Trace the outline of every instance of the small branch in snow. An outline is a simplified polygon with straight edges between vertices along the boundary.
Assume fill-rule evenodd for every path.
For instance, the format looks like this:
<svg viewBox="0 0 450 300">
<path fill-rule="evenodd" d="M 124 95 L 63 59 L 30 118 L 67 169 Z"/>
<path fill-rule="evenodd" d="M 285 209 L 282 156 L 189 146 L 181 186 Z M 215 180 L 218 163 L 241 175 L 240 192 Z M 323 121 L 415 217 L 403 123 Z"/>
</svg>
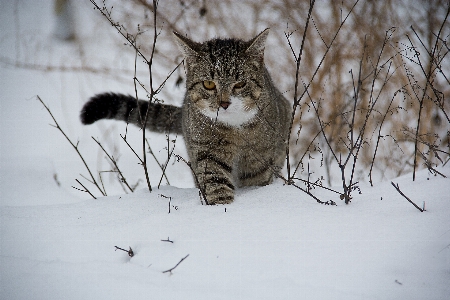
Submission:
<svg viewBox="0 0 450 300">
<path fill-rule="evenodd" d="M 189 256 L 189 254 L 184 257 L 172 268 L 162 272 L 163 273 L 168 273 L 172 274 L 172 271 L 176 268 L 177 268 L 179 264 Z"/>
<path fill-rule="evenodd" d="M 200 186 L 200 184 L 198 178 L 195 173 L 190 162 L 186 160 L 182 157 L 180 155 L 174 154 L 174 155 L 177 159 L 177 161 L 183 161 L 191 170 L 194 177 L 195 182 L 198 188 L 199 188 L 199 192 L 205 203 L 207 205 L 209 204 L 205 194 L 204 191 L 204 187 Z"/>
<path fill-rule="evenodd" d="M 117 163 L 117 159 L 116 159 L 107 152 L 98 140 L 91 136 L 92 139 L 96 142 L 106 155 L 113 165 L 114 167 L 113 171 L 118 173 L 118 176 L 119 182 L 125 184 L 129 191 L 134 192 L 133 188 L 129 185 L 126 179 L 120 169 Z M 127 194 L 127 190 L 125 189 L 124 190 Z"/>
<path fill-rule="evenodd" d="M 80 189 L 76 187 L 72 186 L 72 188 L 76 189 L 76 190 L 88 193 L 89 195 L 95 199 L 97 199 L 82 183 L 77 179 L 74 180 L 84 188 L 82 189 Z"/>
<path fill-rule="evenodd" d="M 169 207 L 168 211 L 169 215 L 171 212 L 171 207 L 172 207 L 176 210 L 178 210 L 178 206 L 172 205 L 171 203 L 172 197 L 163 195 L 163 194 L 158 195 L 164 198 L 169 199 Z"/>
<path fill-rule="evenodd" d="M 438 253 L 440 253 L 446 249 L 450 249 L 450 244 L 448 245 L 439 251 Z"/>
<path fill-rule="evenodd" d="M 161 240 L 162 242 L 166 242 L 175 243 L 173 241 L 169 239 L 169 237 L 165 240 Z"/>
<path fill-rule="evenodd" d="M 38 101 L 42 104 L 49 114 L 53 120 L 55 124 L 51 124 L 51 127 L 52 126 L 59 130 L 74 149 L 82 161 L 91 178 L 91 182 L 95 185 L 103 196 L 106 196 L 106 192 L 100 187 L 92 173 L 84 158 L 80 152 L 78 146 L 78 141 L 76 144 L 68 137 L 64 131 L 60 126 L 56 119 L 53 115 L 49 107 L 45 104 L 41 98 L 37 95 L 36 97 Z M 96 199 L 78 180 L 77 181 L 85 190 L 87 192 L 95 199 Z"/>
<path fill-rule="evenodd" d="M 403 193 L 400 189 L 398 184 L 394 184 L 391 180 L 392 187 L 393 185 L 395 189 L 405 198 L 419 210 L 422 212 L 426 210 L 423 208 L 421 208 L 417 205 Z M 425 207 L 425 204 L 424 205 Z"/>
<path fill-rule="evenodd" d="M 121 248 L 117 246 L 115 246 L 116 250 L 115 251 L 119 250 L 127 252 L 130 257 L 133 257 L 134 255 L 134 253 L 132 249 L 131 248 L 130 246 L 129 249 L 130 250 L 126 250 Z"/>
</svg>

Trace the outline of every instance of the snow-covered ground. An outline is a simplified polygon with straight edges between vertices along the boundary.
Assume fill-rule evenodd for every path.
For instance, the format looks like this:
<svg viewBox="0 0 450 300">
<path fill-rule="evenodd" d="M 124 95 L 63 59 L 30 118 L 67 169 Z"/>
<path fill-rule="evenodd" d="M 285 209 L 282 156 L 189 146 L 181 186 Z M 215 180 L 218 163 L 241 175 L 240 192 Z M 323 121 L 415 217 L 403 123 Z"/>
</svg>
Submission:
<svg viewBox="0 0 450 300">
<path fill-rule="evenodd" d="M 123 125 L 106 122 L 83 128 L 78 120 L 78 111 L 89 96 L 98 92 L 112 90 L 133 93 L 132 84 L 118 84 L 97 74 L 49 72 L 13 67 L 3 61 L 0 66 L 1 91 L 0 122 L 0 299 L 448 299 L 450 292 L 450 179 L 432 175 L 426 170 L 420 171 L 414 183 L 410 174 L 394 179 L 404 193 L 420 206 L 426 203 L 426 212 L 421 213 L 397 192 L 388 180 L 371 187 L 363 184 L 349 206 L 334 198 L 338 206 L 322 206 L 297 189 L 277 182 L 269 186 L 239 190 L 232 205 L 210 207 L 201 204 L 187 167 L 179 163 L 169 165 L 168 176 L 172 185 L 149 191 L 142 185 L 134 194 L 124 194 L 115 182 L 108 182 L 109 196 L 95 200 L 73 188 L 80 173 L 86 173 L 74 151 L 60 133 L 48 124 L 53 122 L 34 95 L 39 95 L 49 106 L 62 127 L 75 142 L 79 140 L 80 150 L 95 170 L 109 168 L 101 152 L 91 138 L 99 136 L 106 145 L 125 131 Z M 0 4 L 1 56 L 34 64 L 77 64 L 77 57 L 94 55 L 72 45 L 59 42 L 52 37 L 53 22 L 51 1 L 7 1 Z M 109 148 L 120 147 L 120 162 L 132 182 L 142 177 L 143 173 L 132 153 L 120 141 Z M 162 160 L 165 156 L 165 137 L 150 135 L 155 152 Z M 77 12 L 83 22 L 100 22 L 86 0 L 86 8 Z M 103 49 L 99 42 L 86 36 L 88 50 Z M 450 165 L 437 169 L 450 178 Z M 161 174 L 155 171 L 150 180 L 156 185 Z M 129 128 L 129 134 L 139 140 L 139 131 Z M 184 154 L 180 137 L 175 150 Z M 135 252 L 133 258 L 115 246 Z M 324 200 L 333 199 L 322 192 L 317 192 Z M 163 273 L 185 258 L 172 272 Z"/>
</svg>

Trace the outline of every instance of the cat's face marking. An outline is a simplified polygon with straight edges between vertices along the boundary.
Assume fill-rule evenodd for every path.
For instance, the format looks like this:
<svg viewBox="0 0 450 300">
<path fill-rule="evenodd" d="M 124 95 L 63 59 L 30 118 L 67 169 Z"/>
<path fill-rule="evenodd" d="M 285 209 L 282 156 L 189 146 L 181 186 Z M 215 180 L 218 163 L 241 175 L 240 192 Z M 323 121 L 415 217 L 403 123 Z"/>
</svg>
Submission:
<svg viewBox="0 0 450 300">
<path fill-rule="evenodd" d="M 229 99 L 228 106 L 225 105 L 221 106 L 219 105 L 214 111 L 213 107 L 209 106 L 203 109 L 200 109 L 201 113 L 210 118 L 211 120 L 225 124 L 229 126 L 238 127 L 247 123 L 251 121 L 256 115 L 258 110 L 256 106 L 250 106 L 246 104 L 246 99 L 238 97 L 232 96 Z"/>
<path fill-rule="evenodd" d="M 205 80 L 194 89 L 197 91 L 191 94 L 193 102 L 202 114 L 208 117 L 215 122 L 219 122 L 226 125 L 231 126 L 238 127 L 249 122 L 254 118 L 258 111 L 256 102 L 259 97 L 260 93 L 256 93 L 257 97 L 252 93 L 252 89 L 260 89 L 252 83 L 248 83 L 245 81 L 239 81 L 230 85 L 220 81 L 216 82 L 212 80 Z"/>
<path fill-rule="evenodd" d="M 187 94 L 194 106 L 204 115 L 217 122 L 230 126 L 238 127 L 252 121 L 258 112 L 257 102 L 261 94 L 263 81 L 261 69 L 264 68 L 263 57 L 265 40 L 269 31 L 266 30 L 251 41 L 245 42 L 240 40 L 228 39 L 224 40 L 216 39 L 200 44 L 176 34 L 178 44 L 186 59 L 187 74 Z"/>
</svg>

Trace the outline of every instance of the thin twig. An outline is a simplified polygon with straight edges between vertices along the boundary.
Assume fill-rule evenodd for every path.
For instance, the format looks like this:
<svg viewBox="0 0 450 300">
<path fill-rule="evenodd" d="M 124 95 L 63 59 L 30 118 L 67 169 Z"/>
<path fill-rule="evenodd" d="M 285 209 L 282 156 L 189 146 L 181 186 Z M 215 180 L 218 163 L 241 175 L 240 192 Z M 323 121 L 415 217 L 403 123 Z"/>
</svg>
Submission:
<svg viewBox="0 0 450 300">
<path fill-rule="evenodd" d="M 170 183 L 167 176 L 165 172 L 164 166 L 160 163 L 153 151 L 148 141 L 148 139 L 146 139 L 146 141 L 149 153 L 150 153 L 155 160 L 158 165 L 160 168 L 164 177 L 166 180 L 167 185 L 170 185 Z"/>
<path fill-rule="evenodd" d="M 434 61 L 436 51 L 438 47 L 439 41 L 439 37 L 450 13 L 450 5 L 449 6 L 445 18 L 440 28 L 435 42 L 433 48 L 432 53 L 425 48 L 425 49 L 430 56 L 431 57 L 431 61 L 429 65 L 428 71 L 425 71 L 420 59 L 419 53 L 415 48 L 409 36 L 407 34 L 406 36 L 415 52 L 415 55 L 417 59 L 417 62 L 426 78 L 426 82 L 421 99 L 419 100 L 419 108 L 417 124 L 415 137 L 414 152 L 413 178 L 413 182 L 416 176 L 418 145 L 419 127 L 420 129 L 421 114 L 423 106 L 424 101 L 427 93 L 428 86 L 430 86 L 433 91 L 435 91 L 433 84 L 430 80 L 432 73 L 434 72 L 433 67 L 433 59 Z M 411 25 L 411 28 L 416 35 L 419 39 L 421 41 L 419 36 Z M 446 114 L 443 108 L 442 111 Z M 446 116 L 448 120 L 448 116 L 446 115 Z M 438 65 L 438 63 L 435 64 Z"/>
<path fill-rule="evenodd" d="M 313 74 L 310 79 L 303 92 L 297 97 L 298 86 L 298 82 L 297 78 L 294 88 L 294 96 L 293 111 L 289 128 L 288 140 L 287 145 L 287 157 L 286 157 L 289 183 L 291 179 L 290 168 L 289 148 L 290 138 L 294 120 L 296 108 L 305 94 L 307 92 L 315 77 L 319 71 L 340 31 L 348 18 L 351 14 L 356 6 L 360 0 L 357 0 L 353 5 L 345 17 L 341 22 L 336 32 L 328 46 Z M 299 64 L 297 66 L 296 76 L 298 79 Z M 310 6 L 310 10 L 312 10 L 312 6 L 315 2 L 311 2 Z M 297 57 L 297 60 L 301 59 L 301 57 Z"/>
<path fill-rule="evenodd" d="M 311 193 L 294 183 L 291 182 L 290 185 L 291 185 L 302 191 L 307 194 L 315 200 L 316 200 L 317 203 L 327 205 L 331 205 L 336 206 L 336 204 L 335 202 L 331 200 L 327 201 L 322 201 L 315 196 Z"/>
<path fill-rule="evenodd" d="M 340 194 L 342 193 L 337 191 L 322 185 L 317 183 L 308 181 L 300 178 L 294 177 L 293 180 L 298 180 L 304 182 L 306 184 L 311 185 L 315 187 L 321 188 L 332 192 L 337 194 L 342 195 Z"/>
<path fill-rule="evenodd" d="M 177 268 L 180 263 L 186 259 L 189 255 L 188 253 L 185 257 L 184 257 L 173 267 L 172 268 L 162 272 L 163 273 L 168 273 L 168 272 L 172 274 L 172 271 L 176 268 Z"/>
<path fill-rule="evenodd" d="M 369 171 L 369 182 L 373 187 L 372 173 L 374 164 L 378 149 L 380 140 L 383 136 L 381 134 L 382 127 L 388 114 L 390 110 L 390 108 L 397 94 L 403 90 L 404 86 L 401 89 L 395 92 L 391 99 L 384 115 L 383 116 L 378 129 L 378 134 L 377 139 L 371 164 Z"/>
<path fill-rule="evenodd" d="M 286 151 L 287 168 L 288 176 L 288 184 L 291 179 L 290 156 L 290 149 L 289 145 L 290 139 L 290 135 L 292 130 L 295 114 L 300 101 L 300 98 L 297 99 L 299 80 L 300 65 L 302 60 L 302 55 L 308 27 L 315 1 L 316 0 L 312 0 L 310 3 L 308 14 L 306 21 L 305 28 L 303 34 L 302 41 L 299 52 L 298 56 L 295 56 L 295 52 L 293 51 L 296 62 L 296 72 L 294 88 L 294 96 L 293 109 L 291 117 L 291 121 L 289 125 L 288 142 L 287 140 Z M 288 40 L 289 46 L 290 44 L 289 38 Z"/>
<path fill-rule="evenodd" d="M 78 143 L 74 144 L 65 133 L 59 125 L 49 108 L 38 95 L 37 98 L 41 103 L 50 115 L 54 122 L 56 124 L 52 126 L 58 129 L 75 150 L 82 161 L 92 180 L 92 182 L 98 189 L 103 196 L 106 196 L 106 194 L 100 187 L 95 179 L 86 162 L 80 152 L 78 148 Z"/>
<path fill-rule="evenodd" d="M 117 22 L 114 22 L 111 17 L 110 12 L 105 8 L 107 7 L 100 8 L 94 0 L 90 0 L 90 1 L 94 6 L 94 8 L 100 11 L 100 12 L 110 23 L 128 42 L 139 54 L 147 63 L 149 62 L 136 45 L 136 37 L 129 34 L 125 31 L 124 33 L 124 27 Z"/>
<path fill-rule="evenodd" d="M 115 246 L 116 250 L 114 251 L 120 250 L 128 253 L 129 256 L 132 257 L 134 256 L 134 253 L 131 247 L 129 247 L 129 250 L 126 250 L 121 248 L 117 246 Z"/>
<path fill-rule="evenodd" d="M 171 203 L 172 197 L 163 195 L 164 194 L 160 194 L 160 196 L 169 200 L 168 203 L 168 214 L 172 213 L 171 212 L 172 203 L 171 205 Z M 173 207 L 177 210 L 178 209 L 177 206 L 175 206 Z"/>
<path fill-rule="evenodd" d="M 182 157 L 179 155 L 175 154 L 174 156 L 176 157 L 178 161 L 182 161 L 190 168 L 197 186 L 203 199 L 204 200 L 206 205 L 208 205 L 208 201 L 205 194 L 203 189 L 200 185 L 198 178 L 192 167 L 191 163 L 187 161 Z"/>
<path fill-rule="evenodd" d="M 120 136 L 127 145 L 139 160 L 142 165 L 143 163 L 143 161 L 135 151 L 131 145 L 130 145 L 126 139 L 126 137 L 122 136 L 123 135 L 119 134 Z"/>
<path fill-rule="evenodd" d="M 163 240 L 160 241 L 164 242 L 175 243 L 173 241 L 169 239 L 169 236 L 167 239 Z"/>
<path fill-rule="evenodd" d="M 444 46 L 448 49 L 446 41 L 442 41 L 441 37 L 440 36 L 443 28 L 446 23 L 448 17 L 450 13 L 450 3 L 447 8 L 446 16 L 445 17 L 442 23 L 438 33 L 436 37 L 436 41 L 435 46 L 433 50 L 433 53 L 430 53 L 422 41 L 422 40 L 412 25 L 411 28 L 413 32 L 420 42 L 425 50 L 429 55 L 431 60 L 432 60 L 430 64 L 434 63 L 436 67 L 440 72 L 449 84 L 450 84 L 450 83 L 449 79 L 445 76 L 445 74 L 442 69 L 441 66 L 440 62 L 436 61 L 436 58 L 435 51 L 437 47 L 438 41 L 441 40 Z M 444 114 L 448 122 L 450 122 L 450 118 L 444 109 L 443 104 L 437 105 L 441 110 Z M 435 94 L 438 99 L 439 97 L 436 92 L 436 89 L 432 87 L 432 89 Z M 441 58 L 441 62 L 443 60 L 445 55 L 446 56 L 449 52 L 448 50 Z"/>
<path fill-rule="evenodd" d="M 85 190 L 82 190 L 72 186 L 74 188 L 80 191 L 86 192 L 92 197 L 95 199 L 97 199 L 82 183 L 77 179 L 75 179 L 77 183 L 81 185 L 84 189 Z"/>
<path fill-rule="evenodd" d="M 398 184 L 393 184 L 395 183 L 391 181 L 392 187 L 393 185 L 395 189 L 405 198 L 412 204 L 420 211 L 422 212 L 425 211 L 425 210 L 421 208 L 417 205 L 404 194 L 400 189 Z"/>
<path fill-rule="evenodd" d="M 134 192 L 135 191 L 131 188 L 126 179 L 120 170 L 115 159 L 109 155 L 109 154 L 104 148 L 98 140 L 97 140 L 93 137 L 91 137 L 100 147 L 107 156 L 109 160 L 113 163 L 115 169 L 118 173 L 120 177 L 120 181 L 124 183 L 128 189 L 132 192 Z"/>
<path fill-rule="evenodd" d="M 160 187 L 164 176 L 167 180 L 166 173 L 166 169 L 169 163 L 175 149 L 175 147 L 176 145 L 174 141 L 174 144 L 171 150 L 170 149 L 170 140 L 168 135 L 166 136 L 167 144 L 167 159 L 165 163 L 162 167 L 161 170 L 162 170 L 162 174 L 159 181 L 158 186 L 158 190 Z M 152 153 L 154 157 L 155 157 L 153 153 Z M 159 162 L 158 163 L 159 165 Z"/>
<path fill-rule="evenodd" d="M 154 56 L 156 47 L 156 43 L 158 35 L 157 30 L 156 24 L 157 10 L 157 6 L 158 4 L 156 0 L 153 0 L 153 20 L 154 34 L 151 53 L 150 55 L 150 59 L 146 61 L 149 71 L 149 81 L 150 91 L 149 102 L 144 120 L 140 115 L 142 122 L 142 139 L 143 161 L 143 165 L 147 183 L 148 188 L 151 193 L 152 190 L 149 179 L 147 164 L 147 159 L 145 143 L 146 141 L 146 131 L 145 129 L 149 115 L 151 104 L 150 106 L 152 100 L 156 93 L 153 87 L 153 75 L 152 71 L 153 61 Z M 136 94 L 136 100 L 138 100 Z"/>
</svg>

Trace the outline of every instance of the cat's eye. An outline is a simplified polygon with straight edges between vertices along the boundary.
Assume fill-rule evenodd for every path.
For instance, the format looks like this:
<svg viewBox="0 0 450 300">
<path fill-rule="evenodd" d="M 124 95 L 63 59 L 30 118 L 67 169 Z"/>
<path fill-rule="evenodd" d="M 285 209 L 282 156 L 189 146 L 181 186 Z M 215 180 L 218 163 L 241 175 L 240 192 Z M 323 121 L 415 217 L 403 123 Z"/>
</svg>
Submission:
<svg viewBox="0 0 450 300">
<path fill-rule="evenodd" d="M 239 89 L 244 87 L 246 84 L 246 82 L 245 81 L 241 81 L 237 83 L 234 85 L 234 86 L 235 89 Z"/>
<path fill-rule="evenodd" d="M 210 90 L 212 90 L 216 88 L 216 86 L 214 82 L 213 81 L 205 80 L 204 82 L 203 80 L 203 85 L 205 89 Z"/>
</svg>

